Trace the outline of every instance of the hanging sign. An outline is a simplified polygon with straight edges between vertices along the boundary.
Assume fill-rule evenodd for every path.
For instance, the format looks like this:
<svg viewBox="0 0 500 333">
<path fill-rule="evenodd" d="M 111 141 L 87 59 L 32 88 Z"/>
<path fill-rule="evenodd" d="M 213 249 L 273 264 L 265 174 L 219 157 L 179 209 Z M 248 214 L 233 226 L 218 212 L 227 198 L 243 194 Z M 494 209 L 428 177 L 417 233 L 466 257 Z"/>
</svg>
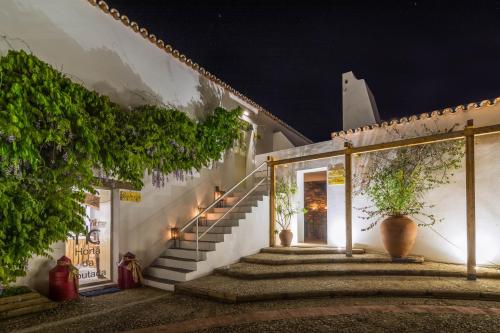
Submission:
<svg viewBox="0 0 500 333">
<path fill-rule="evenodd" d="M 85 197 L 84 204 L 88 206 L 90 206 L 94 208 L 99 209 L 100 205 L 100 198 L 98 195 L 94 195 L 90 193 L 85 193 Z"/>
<path fill-rule="evenodd" d="M 140 202 L 141 200 L 141 192 L 133 191 L 120 191 L 120 199 L 121 201 Z"/>
<path fill-rule="evenodd" d="M 344 165 L 340 163 L 335 165 L 331 168 L 329 168 L 328 173 L 328 185 L 341 185 L 345 184 L 345 171 L 343 166 Z"/>
</svg>

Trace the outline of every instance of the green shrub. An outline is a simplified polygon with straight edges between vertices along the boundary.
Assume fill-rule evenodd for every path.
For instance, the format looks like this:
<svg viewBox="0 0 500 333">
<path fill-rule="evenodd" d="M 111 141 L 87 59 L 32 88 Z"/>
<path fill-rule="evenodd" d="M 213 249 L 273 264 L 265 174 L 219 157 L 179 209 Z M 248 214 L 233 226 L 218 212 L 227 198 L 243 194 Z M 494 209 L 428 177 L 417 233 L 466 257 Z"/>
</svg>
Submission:
<svg viewBox="0 0 500 333">
<path fill-rule="evenodd" d="M 108 98 L 71 81 L 61 73 L 34 56 L 21 51 L 11 51 L 0 59 L 0 282 L 6 284 L 25 273 L 27 260 L 34 255 L 47 255 L 52 243 L 66 238 L 68 233 L 82 231 L 84 224 L 84 210 L 82 204 L 85 191 L 93 192 L 96 170 L 108 177 L 131 182 L 140 187 L 145 170 L 167 174 L 174 171 L 188 171 L 205 167 L 233 145 L 246 125 L 240 118 L 241 110 L 237 109 L 230 111 L 218 108 L 201 123 L 194 122 L 183 112 L 156 106 L 142 106 L 127 110 L 111 102 Z"/>
</svg>

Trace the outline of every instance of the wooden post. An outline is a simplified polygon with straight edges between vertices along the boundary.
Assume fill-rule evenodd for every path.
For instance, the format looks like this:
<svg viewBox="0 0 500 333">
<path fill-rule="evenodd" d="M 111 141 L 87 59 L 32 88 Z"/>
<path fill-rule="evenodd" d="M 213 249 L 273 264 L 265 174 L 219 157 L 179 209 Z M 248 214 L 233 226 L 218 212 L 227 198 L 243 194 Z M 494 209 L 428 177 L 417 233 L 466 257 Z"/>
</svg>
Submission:
<svg viewBox="0 0 500 333">
<path fill-rule="evenodd" d="M 474 143 L 474 138 L 473 119 L 468 120 L 464 131 L 466 143 L 466 201 L 467 223 L 467 280 L 476 280 L 476 238 L 475 231 L 476 233 L 475 220 L 475 178 Z"/>
<path fill-rule="evenodd" d="M 345 147 L 345 219 L 346 241 L 346 248 L 345 252 L 347 257 L 352 257 L 352 156 L 351 152 L 352 146 L 351 144 L 346 142 L 344 145 Z"/>
<path fill-rule="evenodd" d="M 268 155 L 268 167 L 270 171 L 269 178 L 270 185 L 269 196 L 269 235 L 269 245 L 274 248 L 275 245 L 275 189 L 275 165 L 271 162 L 273 162 L 273 157 Z"/>
</svg>

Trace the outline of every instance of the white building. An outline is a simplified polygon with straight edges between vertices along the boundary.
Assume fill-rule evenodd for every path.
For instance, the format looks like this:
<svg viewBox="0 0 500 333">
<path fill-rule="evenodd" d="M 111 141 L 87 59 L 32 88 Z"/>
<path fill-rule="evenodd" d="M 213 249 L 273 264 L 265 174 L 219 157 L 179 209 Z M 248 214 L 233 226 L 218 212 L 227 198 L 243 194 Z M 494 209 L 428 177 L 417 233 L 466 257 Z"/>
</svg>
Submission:
<svg viewBox="0 0 500 333">
<path fill-rule="evenodd" d="M 71 257 L 80 269 L 82 286 L 98 283 L 117 282 L 117 263 L 123 254 L 130 251 L 138 256 L 146 270 L 147 284 L 171 290 L 173 283 L 207 274 L 215 267 L 226 265 L 269 245 L 269 198 L 265 192 L 254 193 L 204 238 L 198 243 L 201 261 L 196 261 L 194 225 L 190 226 L 179 243 L 171 241 L 171 228 L 183 226 L 214 200 L 214 186 L 226 190 L 272 156 L 276 160 L 340 150 L 347 140 L 356 147 L 395 140 L 386 129 L 393 127 L 409 135 L 418 136 L 422 124 L 437 129 L 463 129 L 467 120 L 473 119 L 476 127 L 500 124 L 500 98 L 431 112 L 381 123 L 373 96 L 363 80 L 357 80 L 351 72 L 343 76 L 344 131 L 332 134 L 332 140 L 313 144 L 301 134 L 170 46 L 155 35 L 101 1 L 33 0 L 3 0 L 0 12 L 0 36 L 0 54 L 12 48 L 29 50 L 39 58 L 66 73 L 69 77 L 125 106 L 134 104 L 159 103 L 177 108 L 197 119 L 217 106 L 228 108 L 240 106 L 245 110 L 245 119 L 254 125 L 254 130 L 247 136 L 247 151 L 230 151 L 214 168 L 202 170 L 191 179 L 180 181 L 172 179 L 161 189 L 152 187 L 150 177 L 146 176 L 140 202 L 128 201 L 126 193 L 118 188 L 101 188 L 97 204 L 88 204 L 89 228 L 100 228 L 99 258 L 94 247 L 83 239 L 79 244 L 72 238 L 53 246 L 53 259 L 65 254 Z M 344 185 L 327 182 L 327 171 L 343 166 L 342 156 L 306 162 L 292 163 L 278 168 L 277 173 L 291 173 L 300 187 L 296 201 L 302 206 L 318 205 L 325 213 L 318 238 L 308 229 L 305 215 L 298 215 L 293 222 L 294 243 L 314 242 L 339 247 L 345 246 Z M 436 205 L 435 210 L 445 220 L 431 228 L 421 229 L 413 252 L 432 260 L 460 263 L 466 262 L 465 176 L 462 168 L 455 176 L 455 181 L 429 194 L 427 200 Z M 500 141 L 497 133 L 480 137 L 476 143 L 476 182 L 477 250 L 478 264 L 489 264 L 500 261 L 500 246 L 497 240 L 500 233 L 498 197 L 500 185 L 497 175 L 500 171 Z M 54 266 L 54 260 L 33 258 L 30 262 L 28 275 L 16 281 L 46 292 L 49 269 Z M 377 228 L 361 233 L 361 222 L 354 211 L 353 216 L 353 240 L 356 246 L 375 251 L 383 251 Z M 212 209 L 206 218 L 215 222 L 227 212 L 228 207 Z M 306 192 L 312 188 L 322 193 L 323 202 L 310 202 Z M 230 208 L 246 193 L 239 190 L 225 201 Z M 367 199 L 355 197 L 353 207 L 361 206 Z M 260 180 L 265 173 L 264 166 L 255 176 Z M 208 228 L 201 225 L 200 232 Z M 355 157 L 354 164 L 361 160 Z"/>
</svg>

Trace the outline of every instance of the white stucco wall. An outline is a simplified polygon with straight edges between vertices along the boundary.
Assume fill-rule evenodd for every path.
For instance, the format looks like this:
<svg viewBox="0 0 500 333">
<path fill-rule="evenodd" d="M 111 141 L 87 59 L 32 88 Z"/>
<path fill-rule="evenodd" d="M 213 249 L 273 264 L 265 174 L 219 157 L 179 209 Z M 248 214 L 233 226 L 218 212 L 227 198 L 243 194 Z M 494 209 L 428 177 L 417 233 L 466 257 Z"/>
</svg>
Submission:
<svg viewBox="0 0 500 333">
<path fill-rule="evenodd" d="M 258 111 L 238 97 L 203 76 L 100 10 L 84 0 L 2 0 L 0 7 L 0 57 L 10 49 L 25 49 L 64 73 L 74 81 L 109 97 L 125 107 L 141 104 L 162 104 L 182 110 L 194 118 L 201 119 L 216 107 L 221 106 L 230 109 L 241 105 L 250 118 L 256 117 Z M 117 277 L 116 265 L 121 255 L 128 251 L 135 253 L 145 266 L 161 253 L 167 244 L 169 228 L 174 225 L 181 225 L 192 217 L 198 205 L 207 203 L 212 199 L 214 186 L 219 185 L 223 189 L 230 187 L 255 166 L 253 157 L 256 147 L 250 140 L 250 133 L 247 139 L 247 152 L 230 151 L 223 157 L 223 163 L 217 163 L 216 168 L 201 170 L 201 176 L 184 182 L 172 181 L 172 176 L 165 187 L 159 189 L 151 187 L 151 179 L 146 176 L 141 203 L 119 202 L 119 191 L 114 191 L 113 251 L 114 281 Z M 46 258 L 35 258 L 29 262 L 28 276 L 18 279 L 17 283 L 35 287 L 45 293 L 49 269 L 55 265 L 54 261 Z M 54 245 L 52 254 L 55 260 L 64 254 L 64 243 Z M 263 141 L 272 141 L 272 133 L 262 132 Z"/>
<path fill-rule="evenodd" d="M 295 147 L 282 132 L 277 132 L 273 133 L 273 147 L 272 151 L 276 151 L 288 149 Z"/>
<path fill-rule="evenodd" d="M 452 183 L 440 187 L 427 194 L 424 200 L 435 207 L 426 211 L 444 220 L 432 227 L 420 228 L 413 254 L 423 255 L 430 260 L 458 263 L 465 263 L 466 259 L 465 171 L 463 164 L 455 173 Z M 477 137 L 475 148 L 476 160 L 476 205 L 477 263 L 481 265 L 500 264 L 500 246 L 497 241 L 500 236 L 500 207 L 497 203 L 500 197 L 500 178 L 496 176 L 500 171 L 500 135 L 495 134 Z M 468 111 L 459 111 L 453 114 L 421 120 L 394 126 L 409 137 L 422 132 L 421 125 L 424 124 L 432 129 L 448 129 L 457 124 L 455 130 L 463 129 L 467 119 L 474 119 L 474 125 L 478 127 L 500 123 L 500 102 L 492 106 L 487 106 Z M 344 140 L 352 141 L 354 147 L 395 140 L 384 127 L 346 135 L 329 141 L 272 153 L 256 156 L 257 163 L 272 154 L 275 160 L 342 149 Z M 328 244 L 334 246 L 345 246 L 345 198 L 343 185 L 329 186 L 327 191 L 328 199 L 328 222 L 327 226 Z M 360 230 L 368 224 L 361 217 L 361 213 L 355 208 L 365 206 L 370 203 L 365 197 L 353 196 L 353 244 L 377 251 L 384 251 L 381 240 L 379 226 L 364 232 Z M 307 162 L 295 163 L 277 167 L 277 175 L 286 174 L 296 174 L 299 191 L 296 200 L 303 205 L 303 192 L 300 188 L 303 183 L 303 172 L 314 171 L 343 161 L 343 156 Z M 303 219 L 299 216 L 293 231 L 299 236 L 293 241 L 301 241 Z M 353 157 L 354 173 L 365 158 L 369 158 L 369 154 L 362 154 Z"/>
</svg>

